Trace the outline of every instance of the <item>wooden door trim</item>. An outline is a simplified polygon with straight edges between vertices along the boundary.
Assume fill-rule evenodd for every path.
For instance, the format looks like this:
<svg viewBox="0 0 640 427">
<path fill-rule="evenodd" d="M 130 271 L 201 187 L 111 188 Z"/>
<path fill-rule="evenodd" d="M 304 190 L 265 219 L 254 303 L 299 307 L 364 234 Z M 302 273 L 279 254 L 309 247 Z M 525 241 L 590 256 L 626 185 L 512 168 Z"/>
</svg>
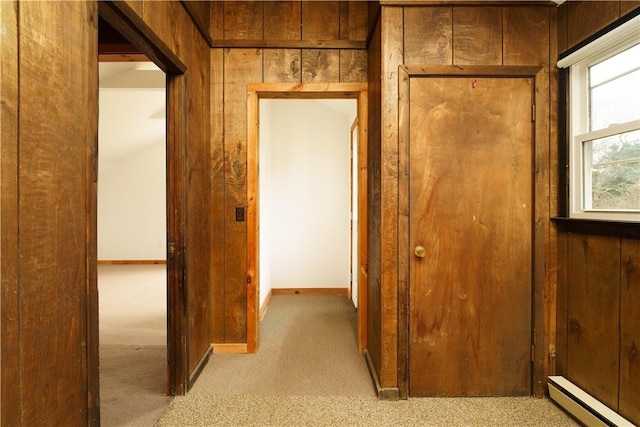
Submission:
<svg viewBox="0 0 640 427">
<path fill-rule="evenodd" d="M 187 98 L 186 81 L 183 75 L 188 68 L 136 13 L 124 2 L 102 2 L 98 3 L 99 15 L 129 41 L 136 48 L 167 74 L 167 130 L 166 134 L 167 192 L 167 319 L 168 392 L 172 395 L 184 395 L 189 387 L 188 354 L 187 290 L 185 272 L 186 153 L 187 130 L 186 125 Z M 99 384 L 97 373 L 89 377 L 89 384 Z M 95 219 L 98 213 L 93 206 L 91 213 L 87 213 Z M 98 365 L 98 360 L 90 361 L 90 367 Z M 97 263 L 97 259 L 90 259 L 89 263 Z M 93 334 L 93 329 L 89 328 L 89 334 Z M 89 320 L 93 321 L 89 312 Z"/>
<path fill-rule="evenodd" d="M 399 84 L 398 115 L 398 160 L 399 164 L 398 223 L 398 385 L 401 398 L 408 398 L 409 384 L 409 264 L 410 260 L 409 229 L 409 208 L 410 82 L 411 78 L 430 77 L 472 77 L 476 76 L 514 78 L 531 78 L 532 82 L 534 106 L 541 105 L 546 108 L 544 95 L 540 89 L 544 71 L 542 67 L 534 66 L 500 66 L 400 65 L 398 74 Z M 546 377 L 549 369 L 547 350 L 554 337 L 549 337 L 548 320 L 551 316 L 549 302 L 544 298 L 549 289 L 550 280 L 547 266 L 551 265 L 550 253 L 549 160 L 549 133 L 546 119 L 537 119 L 534 125 L 534 136 L 532 134 L 534 170 L 534 186 L 532 190 L 534 201 L 532 256 L 532 343 L 535 347 L 534 362 L 532 368 L 532 394 L 539 397 L 543 396 L 545 392 Z"/>
<path fill-rule="evenodd" d="M 247 127 L 247 263 L 247 353 L 253 353 L 257 351 L 259 343 L 259 213 L 258 169 L 259 155 L 259 99 L 357 99 L 357 119 L 359 123 L 358 137 L 360 142 L 358 150 L 359 160 L 358 182 L 359 190 L 359 208 L 358 243 L 360 259 L 358 277 L 358 348 L 361 353 L 366 346 L 367 294 L 367 186 L 367 136 L 368 132 L 367 103 L 367 83 L 253 83 L 247 85 L 248 106 Z"/>
</svg>

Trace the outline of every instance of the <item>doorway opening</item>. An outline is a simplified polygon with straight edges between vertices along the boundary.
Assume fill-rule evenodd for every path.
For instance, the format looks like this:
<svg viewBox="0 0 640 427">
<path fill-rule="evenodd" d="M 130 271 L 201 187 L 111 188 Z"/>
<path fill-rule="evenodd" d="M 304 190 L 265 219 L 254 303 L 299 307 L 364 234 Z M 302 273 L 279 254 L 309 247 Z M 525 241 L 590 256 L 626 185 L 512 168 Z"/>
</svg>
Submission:
<svg viewBox="0 0 640 427">
<path fill-rule="evenodd" d="M 248 239 L 247 244 L 248 293 L 247 302 L 247 352 L 255 352 L 259 344 L 258 328 L 261 309 L 277 288 L 298 293 L 305 290 L 300 287 L 327 292 L 328 288 L 349 295 L 350 281 L 349 249 L 351 236 L 349 211 L 351 192 L 349 178 L 351 169 L 350 138 L 354 117 L 345 114 L 344 141 L 334 154 L 321 154 L 318 150 L 324 143 L 303 144 L 295 134 L 288 143 L 281 136 L 274 138 L 264 132 L 260 124 L 266 122 L 261 116 L 263 110 L 273 116 L 273 106 L 285 99 L 322 101 L 325 107 L 331 104 L 330 100 L 348 101 L 343 106 L 351 105 L 359 124 L 357 141 L 366 141 L 366 84 L 296 84 L 253 84 L 248 86 L 248 142 L 247 189 L 248 193 L 247 220 Z M 353 185 L 358 189 L 355 204 L 359 218 L 354 246 L 357 256 L 357 301 L 353 304 L 358 307 L 357 322 L 358 349 L 362 352 L 366 344 L 366 241 L 366 144 L 357 144 L 357 162 Z M 319 272 L 320 282 L 313 282 L 296 277 L 291 283 L 291 267 L 304 265 Z M 343 220 L 342 238 L 337 238 L 342 249 L 331 249 L 326 241 L 337 240 L 324 227 L 330 218 L 338 223 Z M 334 156 L 341 151 L 344 158 L 343 169 L 339 172 L 323 163 L 322 156 Z M 292 123 L 305 119 L 291 120 L 291 114 L 295 114 L 296 108 L 283 115 L 281 126 L 291 135 Z M 278 255 L 289 258 L 286 274 L 280 274 L 273 262 Z M 329 258 L 337 255 L 344 267 L 333 269 L 335 262 Z M 310 230 L 315 236 L 309 245 L 304 241 Z M 274 150 L 265 150 L 271 143 L 282 146 Z M 341 198 L 344 208 L 331 208 Z M 333 192 L 343 193 L 339 199 L 328 197 Z M 330 278 L 325 274 L 332 269 L 338 275 Z M 261 240 L 266 240 L 271 245 L 266 251 Z M 320 207 L 313 207 L 316 199 L 320 199 Z M 278 206 L 273 202 L 279 199 L 285 202 Z M 329 127 L 319 119 L 322 129 Z M 296 261 L 290 258 L 294 255 L 302 257 Z M 331 181 L 338 184 L 331 189 Z M 287 127 L 287 114 L 290 122 Z M 337 179 L 341 174 L 344 180 Z"/>
<path fill-rule="evenodd" d="M 99 66 L 98 193 L 97 211 L 99 320 L 100 381 L 102 420 L 106 425 L 126 424 L 134 417 L 138 420 L 148 417 L 152 422 L 168 403 L 166 370 L 167 354 L 166 183 L 166 75 L 150 61 L 101 62 Z M 147 407 L 145 414 L 135 414 L 141 399 Z"/>
<path fill-rule="evenodd" d="M 353 99 L 261 99 L 260 104 L 260 123 L 259 150 L 260 174 L 259 179 L 260 199 L 259 203 L 260 301 L 261 318 L 271 294 L 287 293 L 336 294 L 348 296 L 350 292 L 351 272 L 350 260 L 352 243 L 351 222 L 357 215 L 357 201 L 351 210 L 352 191 L 350 187 L 351 175 L 350 128 L 357 115 L 357 101 Z M 357 242 L 357 229 L 354 233 Z"/>
</svg>

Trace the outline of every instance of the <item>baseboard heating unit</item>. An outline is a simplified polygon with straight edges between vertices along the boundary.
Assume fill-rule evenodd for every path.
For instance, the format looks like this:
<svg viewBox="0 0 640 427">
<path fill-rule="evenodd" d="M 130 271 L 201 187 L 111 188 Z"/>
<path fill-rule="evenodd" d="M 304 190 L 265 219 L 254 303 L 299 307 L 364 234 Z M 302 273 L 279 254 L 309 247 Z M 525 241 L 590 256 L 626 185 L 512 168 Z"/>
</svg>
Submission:
<svg viewBox="0 0 640 427">
<path fill-rule="evenodd" d="M 635 427 L 634 424 L 624 418 L 597 400 L 562 376 L 548 376 L 548 385 L 550 397 L 563 408 L 583 424 L 589 427 L 595 426 L 624 427 Z"/>
</svg>

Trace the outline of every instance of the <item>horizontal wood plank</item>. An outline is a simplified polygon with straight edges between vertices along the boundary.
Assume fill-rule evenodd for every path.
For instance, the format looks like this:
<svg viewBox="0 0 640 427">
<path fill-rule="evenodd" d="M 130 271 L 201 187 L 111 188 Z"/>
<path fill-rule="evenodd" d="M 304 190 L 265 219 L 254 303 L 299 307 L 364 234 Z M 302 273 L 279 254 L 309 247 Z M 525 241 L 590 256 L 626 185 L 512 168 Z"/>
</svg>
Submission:
<svg viewBox="0 0 640 427">
<path fill-rule="evenodd" d="M 237 40 L 224 39 L 222 40 L 213 40 L 213 47 L 218 48 L 272 48 L 295 49 L 357 49 L 359 50 L 366 49 L 366 41 L 337 40 L 326 40 L 322 39 L 314 40 L 280 40 L 276 39 L 270 40 L 257 39 Z"/>
</svg>

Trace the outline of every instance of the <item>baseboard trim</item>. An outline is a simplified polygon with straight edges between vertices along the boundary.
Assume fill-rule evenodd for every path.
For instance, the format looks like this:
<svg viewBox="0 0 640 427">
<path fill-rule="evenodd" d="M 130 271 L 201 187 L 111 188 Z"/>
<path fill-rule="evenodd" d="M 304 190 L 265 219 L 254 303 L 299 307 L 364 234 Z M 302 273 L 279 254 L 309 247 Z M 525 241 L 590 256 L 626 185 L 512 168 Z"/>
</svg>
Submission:
<svg viewBox="0 0 640 427">
<path fill-rule="evenodd" d="M 96 264 L 103 265 L 126 265 L 133 264 L 137 265 L 144 264 L 144 265 L 151 264 L 155 265 L 162 264 L 167 264 L 166 260 L 98 260 Z"/>
<path fill-rule="evenodd" d="M 211 344 L 196 366 L 192 374 L 190 375 L 188 383 L 188 390 L 190 390 L 195 383 L 210 359 L 213 350 L 213 346 Z"/>
<path fill-rule="evenodd" d="M 273 288 L 270 292 L 274 295 L 283 294 L 287 295 L 294 294 L 322 294 L 339 295 L 348 296 L 349 288 Z"/>
<path fill-rule="evenodd" d="M 218 344 L 212 344 L 214 354 L 247 354 L 247 343 L 220 343 Z"/>
<path fill-rule="evenodd" d="M 273 293 L 272 290 L 270 290 L 262 304 L 259 311 L 259 320 L 262 321 L 266 313 L 268 306 L 269 303 Z"/>
<path fill-rule="evenodd" d="M 633 424 L 565 378 L 561 376 L 548 376 L 548 382 L 549 394 L 551 399 L 586 426 L 614 426 L 633 425 Z"/>
<path fill-rule="evenodd" d="M 378 399 L 382 400 L 391 401 L 396 401 L 400 399 L 399 388 L 395 387 L 382 387 L 370 356 L 368 349 L 364 349 L 363 354 L 375 389 L 377 394 Z"/>
</svg>

